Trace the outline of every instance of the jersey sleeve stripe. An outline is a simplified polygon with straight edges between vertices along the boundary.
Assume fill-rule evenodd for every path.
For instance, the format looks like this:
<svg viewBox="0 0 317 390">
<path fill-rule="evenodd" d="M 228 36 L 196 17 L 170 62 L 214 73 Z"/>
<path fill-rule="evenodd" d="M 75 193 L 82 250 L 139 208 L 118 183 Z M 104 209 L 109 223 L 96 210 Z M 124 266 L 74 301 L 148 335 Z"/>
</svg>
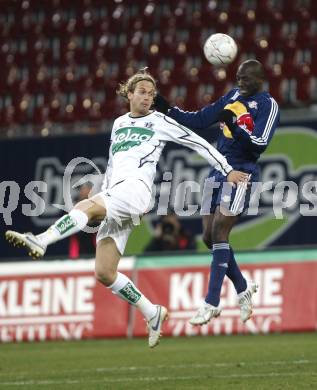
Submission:
<svg viewBox="0 0 317 390">
<path fill-rule="evenodd" d="M 269 136 L 271 130 L 278 111 L 278 107 L 276 102 L 272 99 L 272 105 L 269 117 L 268 118 L 267 123 L 262 136 L 260 137 L 251 136 L 252 140 L 260 142 L 266 142 Z"/>
<path fill-rule="evenodd" d="M 263 138 L 267 140 L 269 136 L 269 134 L 271 130 L 278 111 L 278 107 L 276 102 L 275 100 L 271 98 L 272 106 L 270 114 L 264 131 Z"/>
<path fill-rule="evenodd" d="M 275 120 L 278 112 L 278 106 L 276 102 L 273 98 L 270 98 L 272 104 L 269 116 L 263 133 L 261 137 L 257 137 L 253 136 L 250 137 L 252 142 L 259 145 L 266 145 Z"/>
</svg>

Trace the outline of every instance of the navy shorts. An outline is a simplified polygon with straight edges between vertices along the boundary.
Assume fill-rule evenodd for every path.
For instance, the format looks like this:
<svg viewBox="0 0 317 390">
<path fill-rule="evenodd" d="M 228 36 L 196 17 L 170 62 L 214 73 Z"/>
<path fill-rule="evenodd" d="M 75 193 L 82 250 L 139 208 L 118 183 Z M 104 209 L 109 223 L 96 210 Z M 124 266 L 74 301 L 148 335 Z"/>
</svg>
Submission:
<svg viewBox="0 0 317 390">
<path fill-rule="evenodd" d="M 213 214 L 219 205 L 222 213 L 226 215 L 233 216 L 243 213 L 249 206 L 252 195 L 257 189 L 257 184 L 259 181 L 259 174 L 257 170 L 248 174 L 250 174 L 249 184 L 245 183 L 235 186 L 227 182 L 227 178 L 216 169 L 212 169 L 208 177 L 205 182 L 202 196 L 201 215 L 208 215 Z"/>
</svg>

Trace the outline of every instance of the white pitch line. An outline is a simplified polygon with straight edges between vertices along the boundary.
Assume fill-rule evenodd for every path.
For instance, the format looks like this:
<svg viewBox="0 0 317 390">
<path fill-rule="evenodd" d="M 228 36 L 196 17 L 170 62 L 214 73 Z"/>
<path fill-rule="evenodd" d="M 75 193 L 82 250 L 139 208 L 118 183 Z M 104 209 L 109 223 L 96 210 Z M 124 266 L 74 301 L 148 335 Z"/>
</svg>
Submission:
<svg viewBox="0 0 317 390">
<path fill-rule="evenodd" d="M 199 375 L 189 376 L 177 376 L 173 375 L 169 376 L 149 377 L 142 377 L 106 379 L 78 380 L 34 380 L 24 381 L 0 382 L 0 386 L 33 386 L 35 385 L 40 386 L 55 385 L 74 384 L 111 383 L 141 382 L 148 382 L 178 380 L 182 381 L 185 380 L 200 379 L 200 380 L 204 379 L 209 380 L 213 378 L 216 379 L 247 378 L 277 377 L 287 377 L 312 376 L 317 377 L 317 372 L 293 372 L 289 373 L 269 372 L 270 373 L 248 374 L 234 374 L 216 375 L 212 375 L 208 374 L 208 376 Z"/>
<path fill-rule="evenodd" d="M 202 368 L 225 367 L 223 368 L 232 367 L 236 367 L 237 365 L 245 367 L 253 366 L 274 365 L 284 366 L 289 365 L 298 365 L 313 364 L 317 363 L 316 361 L 306 360 L 296 360 L 292 361 L 273 361 L 251 362 L 243 362 L 222 363 L 222 362 L 210 364 L 201 363 L 193 364 L 167 365 L 146 366 L 107 367 L 101 368 L 97 368 L 91 370 L 100 372 L 117 371 L 133 371 L 142 370 L 163 369 L 175 369 L 198 368 Z M 79 371 L 81 372 L 86 370 L 75 370 L 76 372 Z M 73 370 L 67 370 L 67 372 L 71 372 Z M 87 371 L 91 371 L 88 368 Z"/>
<path fill-rule="evenodd" d="M 195 368 L 199 369 L 204 368 L 219 368 L 221 367 L 226 368 L 239 366 L 242 367 L 253 367 L 266 365 L 267 366 L 271 366 L 304 365 L 313 364 L 317 364 L 317 361 L 307 360 L 300 359 L 302 360 L 282 361 L 272 361 L 250 362 L 239 361 L 230 363 L 225 362 L 221 362 L 209 364 L 202 363 L 190 364 L 166 365 L 144 366 L 132 366 L 110 367 L 103 367 L 87 369 L 79 369 L 57 370 L 53 370 L 49 372 L 52 374 L 70 373 L 87 372 L 85 373 L 94 372 L 107 372 L 130 371 L 143 371 L 157 369 L 180 369 Z M 29 374 L 26 372 L 20 372 L 17 374 L 16 372 L 11 374 L 17 376 L 23 376 Z M 2 372 L 0 376 L 8 376 L 10 375 Z"/>
</svg>

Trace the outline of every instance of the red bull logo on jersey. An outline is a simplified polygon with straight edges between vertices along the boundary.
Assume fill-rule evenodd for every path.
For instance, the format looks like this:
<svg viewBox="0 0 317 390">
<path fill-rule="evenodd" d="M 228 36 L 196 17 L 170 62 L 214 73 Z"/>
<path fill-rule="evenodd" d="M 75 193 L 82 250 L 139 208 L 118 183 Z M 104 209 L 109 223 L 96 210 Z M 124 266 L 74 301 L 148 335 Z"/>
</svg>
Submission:
<svg viewBox="0 0 317 390">
<path fill-rule="evenodd" d="M 221 122 L 220 124 L 220 128 L 223 132 L 224 136 L 227 138 L 231 138 L 231 139 L 233 138 L 232 134 L 227 125 L 226 126 L 224 122 Z"/>
<path fill-rule="evenodd" d="M 154 131 L 147 128 L 136 127 L 130 128 L 132 127 L 124 127 L 118 129 L 115 133 L 115 137 L 112 144 L 112 153 L 114 154 L 122 151 L 126 151 L 135 146 L 139 145 L 143 142 L 149 141 L 153 137 Z"/>
<path fill-rule="evenodd" d="M 247 132 L 248 134 L 252 134 L 252 133 L 254 129 L 254 123 L 251 115 L 249 114 L 251 113 L 244 113 L 237 118 L 237 125 Z"/>
</svg>

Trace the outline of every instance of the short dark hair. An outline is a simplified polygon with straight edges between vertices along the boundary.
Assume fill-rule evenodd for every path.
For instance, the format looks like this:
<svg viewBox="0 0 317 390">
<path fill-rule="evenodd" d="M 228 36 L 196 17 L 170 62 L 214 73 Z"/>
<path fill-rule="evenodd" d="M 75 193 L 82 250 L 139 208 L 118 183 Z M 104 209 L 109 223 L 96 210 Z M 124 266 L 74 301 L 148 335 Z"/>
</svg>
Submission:
<svg viewBox="0 0 317 390">
<path fill-rule="evenodd" d="M 250 59 L 245 61 L 239 66 L 241 66 L 251 68 L 257 76 L 263 80 L 266 78 L 264 68 L 262 64 L 262 63 L 255 59 Z"/>
</svg>

